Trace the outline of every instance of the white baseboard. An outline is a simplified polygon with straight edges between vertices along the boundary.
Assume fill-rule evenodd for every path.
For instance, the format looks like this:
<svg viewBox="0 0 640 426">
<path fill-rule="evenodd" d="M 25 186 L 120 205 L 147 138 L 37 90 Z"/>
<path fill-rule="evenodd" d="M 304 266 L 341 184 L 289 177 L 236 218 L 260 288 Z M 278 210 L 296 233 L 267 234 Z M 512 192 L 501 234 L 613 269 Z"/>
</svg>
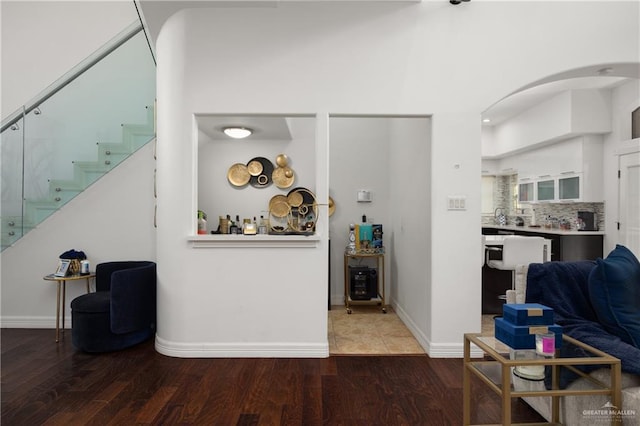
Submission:
<svg viewBox="0 0 640 426">
<path fill-rule="evenodd" d="M 0 319 L 0 328 L 20 328 L 43 329 L 55 329 L 56 326 L 55 321 L 55 317 L 51 317 L 47 316 L 43 317 L 34 317 L 12 316 L 2 316 Z M 71 327 L 71 316 L 65 318 L 65 328 L 68 329 Z"/>
<path fill-rule="evenodd" d="M 464 355 L 464 347 L 461 336 L 460 343 L 432 343 L 401 306 L 394 302 L 393 308 L 398 316 L 408 328 L 425 351 L 431 358 L 462 358 Z M 475 358 L 483 356 L 483 351 L 475 346 L 471 346 L 471 357 Z"/>
<path fill-rule="evenodd" d="M 243 343 L 239 342 L 229 343 L 211 343 L 205 342 L 187 343 L 167 341 L 156 335 L 155 342 L 155 347 L 158 352 L 164 355 L 181 358 L 325 358 L 329 357 L 329 350 L 328 341 L 323 343 Z"/>
</svg>

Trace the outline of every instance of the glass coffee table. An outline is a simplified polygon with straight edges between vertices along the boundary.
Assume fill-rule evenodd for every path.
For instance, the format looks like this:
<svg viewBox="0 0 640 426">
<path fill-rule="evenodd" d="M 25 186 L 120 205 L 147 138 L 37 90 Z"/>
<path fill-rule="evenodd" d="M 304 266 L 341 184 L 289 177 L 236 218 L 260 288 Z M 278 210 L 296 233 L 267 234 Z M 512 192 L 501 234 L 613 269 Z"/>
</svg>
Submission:
<svg viewBox="0 0 640 426">
<path fill-rule="evenodd" d="M 471 425 L 471 374 L 475 375 L 502 398 L 501 425 L 511 425 L 511 399 L 519 397 L 551 397 L 551 422 L 537 423 L 532 424 L 560 424 L 559 398 L 568 395 L 609 395 L 612 406 L 621 407 L 621 360 L 563 334 L 563 345 L 574 345 L 584 350 L 589 356 L 581 357 L 565 358 L 560 355 L 562 351 L 556 351 L 556 356 L 552 358 L 522 359 L 510 359 L 510 348 L 491 335 L 476 333 L 464 334 L 463 397 L 463 425 Z M 512 369 L 519 366 L 551 366 L 552 389 L 536 390 L 515 390 L 512 381 Z M 587 389 L 560 389 L 560 368 L 567 368 L 581 377 L 585 377 L 594 385 Z M 575 367 L 582 365 L 609 366 L 611 370 L 610 383 L 604 383 L 593 378 Z M 485 356 L 481 358 L 471 358 L 471 344 L 481 349 Z M 622 425 L 621 417 L 611 416 L 611 425 Z"/>
</svg>

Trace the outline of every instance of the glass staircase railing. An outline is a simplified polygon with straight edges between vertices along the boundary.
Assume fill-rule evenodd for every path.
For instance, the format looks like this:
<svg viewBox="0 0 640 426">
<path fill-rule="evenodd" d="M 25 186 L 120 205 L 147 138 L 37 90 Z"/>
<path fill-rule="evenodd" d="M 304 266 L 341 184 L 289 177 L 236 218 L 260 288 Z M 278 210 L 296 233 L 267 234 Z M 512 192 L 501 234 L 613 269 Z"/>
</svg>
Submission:
<svg viewBox="0 0 640 426">
<path fill-rule="evenodd" d="M 155 62 L 140 24 L 136 22 L 121 33 L 2 123 L 0 138 L 1 203 L 0 208 L 1 250 L 7 248 L 89 186 L 155 137 L 154 115 L 155 89 Z"/>
</svg>

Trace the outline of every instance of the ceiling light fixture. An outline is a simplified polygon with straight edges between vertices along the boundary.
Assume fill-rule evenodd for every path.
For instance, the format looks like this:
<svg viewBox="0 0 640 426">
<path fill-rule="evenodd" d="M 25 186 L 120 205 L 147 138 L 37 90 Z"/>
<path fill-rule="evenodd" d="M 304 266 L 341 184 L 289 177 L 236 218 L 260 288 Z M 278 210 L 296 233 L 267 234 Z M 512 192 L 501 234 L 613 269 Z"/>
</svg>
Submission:
<svg viewBox="0 0 640 426">
<path fill-rule="evenodd" d="M 249 136 L 253 133 L 253 130 L 248 128 L 242 127 L 227 127 L 223 129 L 223 131 L 226 135 L 232 138 L 239 139 L 245 138 Z"/>
<path fill-rule="evenodd" d="M 613 68 L 609 67 L 605 67 L 598 70 L 597 69 L 597 74 L 602 76 L 603 75 L 608 75 L 612 73 L 613 72 Z"/>
<path fill-rule="evenodd" d="M 491 121 L 491 119 L 487 118 L 485 118 L 481 121 L 484 123 L 490 123 Z"/>
</svg>

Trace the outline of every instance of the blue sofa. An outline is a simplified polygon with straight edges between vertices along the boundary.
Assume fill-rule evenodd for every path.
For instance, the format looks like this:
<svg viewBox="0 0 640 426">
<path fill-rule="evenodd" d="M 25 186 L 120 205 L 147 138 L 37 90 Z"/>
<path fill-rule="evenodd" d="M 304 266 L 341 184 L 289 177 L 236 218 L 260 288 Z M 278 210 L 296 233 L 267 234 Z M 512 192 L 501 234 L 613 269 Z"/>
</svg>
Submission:
<svg viewBox="0 0 640 426">
<path fill-rule="evenodd" d="M 71 302 L 72 318 L 72 343 L 78 350 L 95 353 L 120 350 L 140 343 L 154 336 L 156 324 L 156 263 L 149 261 L 122 261 L 101 263 L 96 266 L 96 292 L 83 295 L 76 298 Z"/>
<path fill-rule="evenodd" d="M 519 272 L 522 276 L 517 281 L 517 293 L 527 296 L 524 301 L 528 303 L 538 303 L 551 307 L 554 311 L 554 321 L 563 327 L 564 333 L 620 359 L 622 368 L 622 409 L 628 411 L 622 421 L 626 425 L 640 425 L 640 263 L 626 247 L 618 245 L 606 258 L 594 261 L 550 262 L 542 264 L 532 264 L 522 267 Z M 606 396 L 595 395 L 587 397 L 561 397 L 561 422 L 567 425 L 585 425 L 594 421 L 593 410 L 601 409 L 609 402 Z M 581 378 L 565 369 L 561 375 L 561 387 L 577 389 L 587 389 L 592 387 L 586 378 Z M 548 420 L 550 419 L 550 398 L 523 398 L 530 405 Z M 516 390 L 541 390 L 545 386 L 544 382 L 527 381 L 513 375 L 513 382 Z M 609 368 L 583 370 L 604 383 L 609 383 Z M 572 351 L 567 356 L 584 356 L 581 349 L 563 346 L 562 351 Z M 550 384 L 547 376 L 546 387 Z"/>
</svg>

